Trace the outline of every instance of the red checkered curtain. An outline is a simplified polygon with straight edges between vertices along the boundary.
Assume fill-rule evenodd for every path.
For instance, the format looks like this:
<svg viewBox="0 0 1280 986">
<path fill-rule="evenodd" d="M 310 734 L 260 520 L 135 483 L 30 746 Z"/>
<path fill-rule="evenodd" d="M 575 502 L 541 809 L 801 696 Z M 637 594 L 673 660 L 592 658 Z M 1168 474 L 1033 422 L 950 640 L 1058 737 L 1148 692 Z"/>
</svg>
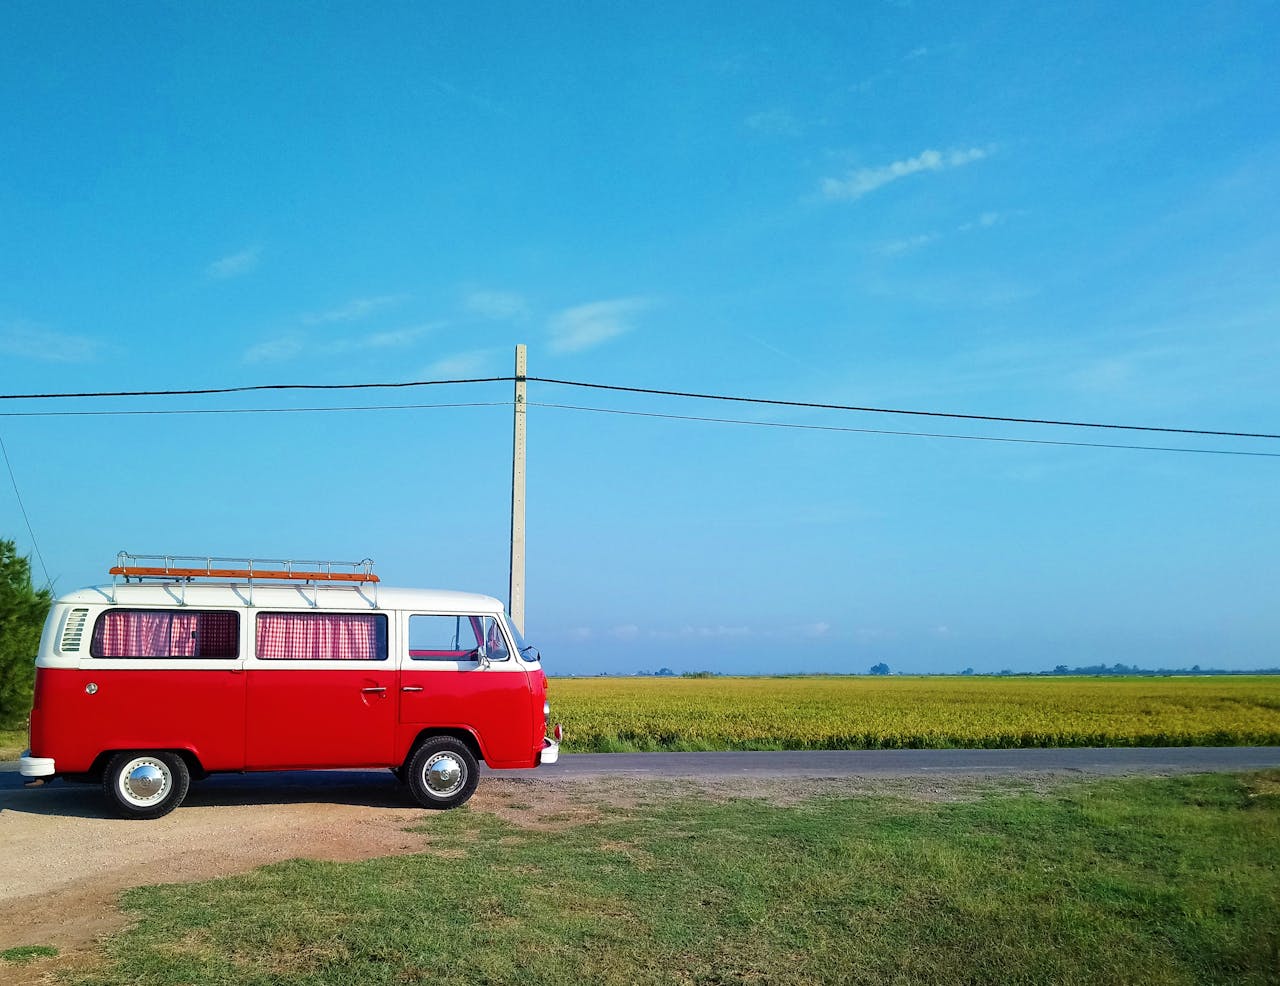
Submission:
<svg viewBox="0 0 1280 986">
<path fill-rule="evenodd" d="M 199 624 L 197 630 L 198 648 L 197 652 L 200 657 L 223 658 L 233 658 L 238 656 L 239 615 L 232 612 L 204 612 L 199 614 Z"/>
<path fill-rule="evenodd" d="M 157 612 L 117 610 L 104 613 L 97 622 L 91 647 L 91 655 L 99 657 L 169 657 L 171 612 Z"/>
<path fill-rule="evenodd" d="M 233 658 L 238 655 L 238 615 L 229 612 L 168 611 L 117 610 L 105 613 L 96 624 L 90 653 L 97 657 L 142 658 L 191 658 L 202 657 Z"/>
<path fill-rule="evenodd" d="M 257 618 L 257 658 L 268 660 L 381 660 L 385 655 L 385 646 L 379 646 L 384 617 L 370 614 L 330 614 L 296 613 L 292 614 L 259 614 Z"/>
<path fill-rule="evenodd" d="M 190 658 L 198 655 L 198 629 L 200 617 L 197 613 L 182 612 L 170 614 L 170 636 L 168 656 Z"/>
</svg>

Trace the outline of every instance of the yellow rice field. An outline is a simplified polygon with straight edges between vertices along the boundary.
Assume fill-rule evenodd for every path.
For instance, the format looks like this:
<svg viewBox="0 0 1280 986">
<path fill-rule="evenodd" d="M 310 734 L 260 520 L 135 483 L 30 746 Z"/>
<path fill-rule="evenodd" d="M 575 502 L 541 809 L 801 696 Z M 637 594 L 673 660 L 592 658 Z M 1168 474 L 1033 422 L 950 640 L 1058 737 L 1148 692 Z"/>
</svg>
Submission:
<svg viewBox="0 0 1280 986">
<path fill-rule="evenodd" d="M 556 678 L 549 681 L 554 720 L 565 723 L 567 751 L 919 748 L 975 747 L 984 748 L 1077 746 L 1280 745 L 1280 676 L 1212 677 L 993 677 Z"/>
</svg>

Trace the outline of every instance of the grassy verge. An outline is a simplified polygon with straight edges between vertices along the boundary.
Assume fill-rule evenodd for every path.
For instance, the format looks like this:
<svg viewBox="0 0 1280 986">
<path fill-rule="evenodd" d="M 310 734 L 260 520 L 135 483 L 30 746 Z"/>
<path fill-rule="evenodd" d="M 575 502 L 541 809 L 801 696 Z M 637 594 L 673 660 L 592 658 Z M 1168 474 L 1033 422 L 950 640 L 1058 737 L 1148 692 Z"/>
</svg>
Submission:
<svg viewBox="0 0 1280 986">
<path fill-rule="evenodd" d="M 7 761 L 16 760 L 27 747 L 27 732 L 24 726 L 20 729 L 0 729 L 0 761 Z"/>
<path fill-rule="evenodd" d="M 749 800 L 659 799 L 633 807 L 599 804 L 594 821 L 525 829 L 467 809 L 428 818 L 429 852 L 347 865 L 293 860 L 223 881 L 133 890 L 124 900 L 140 921 L 110 942 L 108 963 L 78 981 L 87 984 L 165 984 L 662 983 L 1275 983 L 1280 965 L 1280 771 L 1246 779 L 1224 776 L 1094 782 L 1042 794 L 991 794 L 973 802 L 941 804 L 886 798 L 823 798 L 785 807 Z"/>
</svg>

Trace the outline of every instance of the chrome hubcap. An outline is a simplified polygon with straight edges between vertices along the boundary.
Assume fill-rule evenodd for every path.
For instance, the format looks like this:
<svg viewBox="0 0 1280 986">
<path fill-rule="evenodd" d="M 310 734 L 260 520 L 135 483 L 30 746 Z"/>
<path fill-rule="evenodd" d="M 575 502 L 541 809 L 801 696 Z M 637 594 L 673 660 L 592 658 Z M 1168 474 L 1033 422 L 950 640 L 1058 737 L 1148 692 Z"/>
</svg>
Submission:
<svg viewBox="0 0 1280 986">
<path fill-rule="evenodd" d="M 438 797 L 447 797 L 459 791 L 465 782 L 465 770 L 463 764 L 451 753 L 439 753 L 432 757 L 425 766 L 424 773 L 425 786 L 432 795 Z"/>
<path fill-rule="evenodd" d="M 143 805 L 151 804 L 163 798 L 169 789 L 169 775 L 164 765 L 152 758 L 140 758 L 127 765 L 121 774 L 120 789 L 125 798 L 134 804 Z"/>
</svg>

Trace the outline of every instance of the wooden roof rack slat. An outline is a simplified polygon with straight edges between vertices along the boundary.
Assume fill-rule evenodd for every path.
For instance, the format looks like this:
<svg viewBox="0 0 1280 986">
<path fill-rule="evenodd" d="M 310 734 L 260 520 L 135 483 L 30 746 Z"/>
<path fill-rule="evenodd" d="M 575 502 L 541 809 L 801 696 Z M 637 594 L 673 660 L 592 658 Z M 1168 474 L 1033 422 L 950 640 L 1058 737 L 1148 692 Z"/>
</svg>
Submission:
<svg viewBox="0 0 1280 986">
<path fill-rule="evenodd" d="M 194 579 L 211 579 L 245 581 L 267 580 L 292 582 L 359 583 L 379 583 L 379 577 L 372 572 L 373 560 L 365 559 L 358 562 L 265 559 L 261 560 L 191 556 L 135 555 L 120 551 L 115 566 L 109 569 L 109 574 L 129 579 L 165 579 L 187 581 Z M 158 562 L 163 564 L 138 565 L 134 563 L 143 561 Z M 296 565 L 313 566 L 307 569 L 295 568 Z M 334 566 L 352 571 L 334 571 Z M 272 567 L 258 568 L 259 564 Z M 191 565 L 199 561 L 203 565 Z"/>
</svg>

